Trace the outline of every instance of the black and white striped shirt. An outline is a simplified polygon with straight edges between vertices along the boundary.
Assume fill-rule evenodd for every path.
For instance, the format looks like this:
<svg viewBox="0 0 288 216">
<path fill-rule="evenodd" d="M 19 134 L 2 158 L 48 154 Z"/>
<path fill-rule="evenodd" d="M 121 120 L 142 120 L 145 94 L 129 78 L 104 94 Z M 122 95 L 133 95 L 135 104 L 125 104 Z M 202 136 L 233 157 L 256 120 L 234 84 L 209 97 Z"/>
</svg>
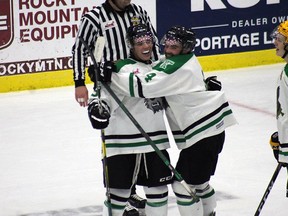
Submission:
<svg viewBox="0 0 288 216">
<path fill-rule="evenodd" d="M 125 10 L 126 11 L 116 12 L 107 1 L 100 6 L 98 6 L 83 16 L 75 43 L 72 49 L 73 63 L 73 71 L 75 86 L 85 86 L 85 65 L 86 67 L 88 53 L 83 44 L 80 42 L 79 37 L 83 38 L 92 50 L 94 49 L 94 44 L 98 36 L 104 36 L 106 41 L 105 44 L 103 56 L 103 61 L 115 61 L 119 59 L 126 59 L 129 55 L 129 49 L 126 42 L 126 31 L 129 26 L 141 23 L 148 25 L 156 37 L 156 32 L 146 11 L 140 6 L 131 3 Z M 153 50 L 153 58 L 157 61 L 159 53 L 159 47 L 157 42 Z"/>
</svg>

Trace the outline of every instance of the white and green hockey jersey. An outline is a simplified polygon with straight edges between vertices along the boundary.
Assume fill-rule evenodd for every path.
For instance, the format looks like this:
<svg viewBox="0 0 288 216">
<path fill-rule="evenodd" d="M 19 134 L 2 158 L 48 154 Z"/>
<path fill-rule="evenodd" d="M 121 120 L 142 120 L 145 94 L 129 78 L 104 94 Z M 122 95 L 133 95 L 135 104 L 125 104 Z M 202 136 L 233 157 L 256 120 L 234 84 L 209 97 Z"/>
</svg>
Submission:
<svg viewBox="0 0 288 216">
<path fill-rule="evenodd" d="M 277 121 L 278 135 L 280 144 L 279 153 L 279 162 L 281 162 L 288 163 L 288 64 L 286 64 L 278 79 L 277 98 Z"/>
<path fill-rule="evenodd" d="M 143 135 L 139 131 L 119 105 L 110 95 L 103 86 L 101 89 L 101 100 L 105 101 L 110 108 L 110 116 L 108 128 L 105 128 L 105 140 L 107 157 L 122 154 L 131 154 L 152 152 L 154 150 Z M 141 98 L 137 98 L 123 95 L 115 91 L 115 93 L 124 105 L 144 130 L 150 137 L 156 146 L 161 150 L 169 148 L 170 146 L 163 116 L 164 110 L 162 106 L 162 98 L 156 98 L 151 99 Z M 132 59 L 127 59 L 125 60 L 121 60 L 117 62 L 118 73 L 120 74 L 146 72 L 152 70 L 152 65 L 139 62 Z M 98 98 L 95 92 L 89 100 L 96 99 Z"/>
<path fill-rule="evenodd" d="M 150 72 L 142 73 L 133 73 L 127 74 L 113 73 L 111 87 L 116 92 L 134 97 L 142 97 L 149 98 L 165 96 L 170 108 L 167 111 L 167 117 L 177 145 L 179 149 L 184 149 L 189 147 L 204 138 L 212 136 L 221 133 L 228 127 L 237 123 L 223 91 L 207 91 L 204 80 L 202 69 L 195 55 L 191 53 L 192 54 L 174 56 L 156 64 Z"/>
</svg>

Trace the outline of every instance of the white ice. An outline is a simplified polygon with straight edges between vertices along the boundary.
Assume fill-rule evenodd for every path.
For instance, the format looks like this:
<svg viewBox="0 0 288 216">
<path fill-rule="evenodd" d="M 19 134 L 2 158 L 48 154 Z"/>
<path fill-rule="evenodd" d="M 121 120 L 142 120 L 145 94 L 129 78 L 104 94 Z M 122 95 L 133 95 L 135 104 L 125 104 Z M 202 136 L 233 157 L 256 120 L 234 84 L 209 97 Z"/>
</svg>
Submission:
<svg viewBox="0 0 288 216">
<path fill-rule="evenodd" d="M 101 144 L 99 131 L 93 130 L 88 119 L 86 109 L 79 106 L 74 99 L 74 86 L 39 90 L 5 93 L 0 94 L 0 216 L 12 216 L 27 215 L 32 216 L 100 215 L 105 193 L 102 182 Z M 210 182 L 217 192 L 217 216 L 253 216 L 277 165 L 268 142 L 272 132 L 276 131 L 275 107 L 276 103 L 275 98 L 276 80 L 285 63 L 279 64 L 206 73 L 206 76 L 217 75 L 222 82 L 224 90 L 236 116 L 239 124 L 226 130 L 226 142 L 220 157 L 216 173 Z M 287 216 L 288 199 L 285 195 L 287 179 L 287 170 L 282 168 L 261 212 L 262 216 Z M 179 215 L 176 207 L 174 195 L 170 189 L 169 196 L 169 216 Z M 172 165 L 175 165 L 179 151 L 174 146 L 169 150 L 172 160 Z M 142 188 L 138 186 L 138 193 L 144 196 Z M 90 91 L 93 86 L 89 85 Z"/>
</svg>

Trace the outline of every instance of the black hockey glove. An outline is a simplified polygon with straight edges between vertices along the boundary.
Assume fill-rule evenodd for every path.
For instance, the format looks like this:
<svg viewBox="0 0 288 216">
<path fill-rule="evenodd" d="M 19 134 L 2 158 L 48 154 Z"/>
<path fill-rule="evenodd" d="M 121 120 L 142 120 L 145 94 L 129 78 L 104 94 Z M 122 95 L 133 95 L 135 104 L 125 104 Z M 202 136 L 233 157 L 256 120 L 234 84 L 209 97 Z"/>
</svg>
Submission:
<svg viewBox="0 0 288 216">
<path fill-rule="evenodd" d="M 116 71 L 116 67 L 114 63 L 115 62 L 109 61 L 101 63 L 99 73 L 99 80 L 102 82 L 108 83 L 111 82 L 111 78 L 113 70 L 114 71 Z"/>
<path fill-rule="evenodd" d="M 270 142 L 271 148 L 272 146 L 274 156 L 278 163 L 279 161 L 279 148 L 280 144 L 278 136 L 278 132 L 277 131 L 275 132 L 271 135 Z M 286 163 L 282 163 L 280 164 L 284 167 L 288 167 L 288 164 Z"/>
<path fill-rule="evenodd" d="M 106 83 L 111 82 L 111 78 L 112 72 L 116 70 L 114 62 L 110 61 L 106 61 L 108 62 L 102 62 L 100 65 L 100 70 L 97 70 L 98 75 L 99 79 L 99 81 L 104 82 Z M 94 65 L 90 65 L 88 69 L 88 74 L 90 78 L 91 81 L 95 83 L 96 79 L 95 74 L 95 67 Z"/>
<path fill-rule="evenodd" d="M 95 71 L 95 66 L 94 65 L 90 65 L 88 68 L 88 74 L 90 79 L 94 84 L 96 82 Z"/>
<path fill-rule="evenodd" d="M 100 102 L 100 106 L 99 104 L 99 101 L 95 99 L 90 102 L 88 106 L 88 115 L 93 128 L 96 129 L 103 129 L 107 127 L 109 123 L 110 114 L 110 110 L 108 105 L 103 101 Z"/>
<path fill-rule="evenodd" d="M 205 82 L 207 87 L 207 90 L 212 91 L 217 91 L 215 90 L 220 91 L 222 89 L 222 85 L 220 81 L 218 79 L 217 81 L 217 76 L 211 76 L 207 78 L 206 78 Z"/>
<path fill-rule="evenodd" d="M 275 132 L 271 135 L 270 142 L 271 148 L 272 148 L 275 159 L 278 161 L 279 155 L 279 145 L 280 145 L 278 137 L 278 133 L 277 131 Z"/>
</svg>

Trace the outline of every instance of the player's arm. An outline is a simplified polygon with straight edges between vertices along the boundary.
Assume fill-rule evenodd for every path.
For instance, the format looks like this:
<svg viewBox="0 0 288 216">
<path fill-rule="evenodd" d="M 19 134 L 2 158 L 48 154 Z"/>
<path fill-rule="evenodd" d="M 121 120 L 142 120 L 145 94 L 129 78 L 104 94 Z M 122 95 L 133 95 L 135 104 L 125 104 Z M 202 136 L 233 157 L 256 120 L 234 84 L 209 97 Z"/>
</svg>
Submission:
<svg viewBox="0 0 288 216">
<path fill-rule="evenodd" d="M 205 84 L 203 80 L 202 70 L 200 66 L 194 65 L 194 74 L 191 70 L 191 64 L 187 64 L 183 65 L 183 61 L 178 61 L 179 63 L 173 63 L 169 60 L 167 60 L 158 64 L 150 71 L 144 74 L 140 72 L 136 74 L 130 73 L 113 73 L 111 87 L 113 90 L 125 95 L 135 97 L 143 97 L 150 98 L 168 96 L 172 95 L 183 94 L 195 91 L 202 91 L 206 89 Z"/>
<path fill-rule="evenodd" d="M 112 73 L 112 78 L 110 74 L 107 75 L 111 77 L 104 77 L 108 74 L 99 74 L 106 80 L 112 81 L 111 85 L 111 89 L 119 93 L 127 96 L 136 97 L 143 97 L 150 98 L 167 96 L 181 94 L 198 91 L 205 91 L 206 87 L 203 78 L 202 68 L 201 68 L 200 64 L 192 60 L 190 64 L 185 64 L 192 58 L 188 54 L 185 58 L 181 57 L 181 61 L 171 61 L 171 59 L 167 59 L 163 62 L 159 62 L 151 71 L 144 73 L 140 72 L 136 74 L 132 73 L 121 73 L 121 71 L 116 73 Z M 120 70 L 125 70 L 123 66 Z M 193 70 L 190 70 L 192 66 Z"/>
</svg>

